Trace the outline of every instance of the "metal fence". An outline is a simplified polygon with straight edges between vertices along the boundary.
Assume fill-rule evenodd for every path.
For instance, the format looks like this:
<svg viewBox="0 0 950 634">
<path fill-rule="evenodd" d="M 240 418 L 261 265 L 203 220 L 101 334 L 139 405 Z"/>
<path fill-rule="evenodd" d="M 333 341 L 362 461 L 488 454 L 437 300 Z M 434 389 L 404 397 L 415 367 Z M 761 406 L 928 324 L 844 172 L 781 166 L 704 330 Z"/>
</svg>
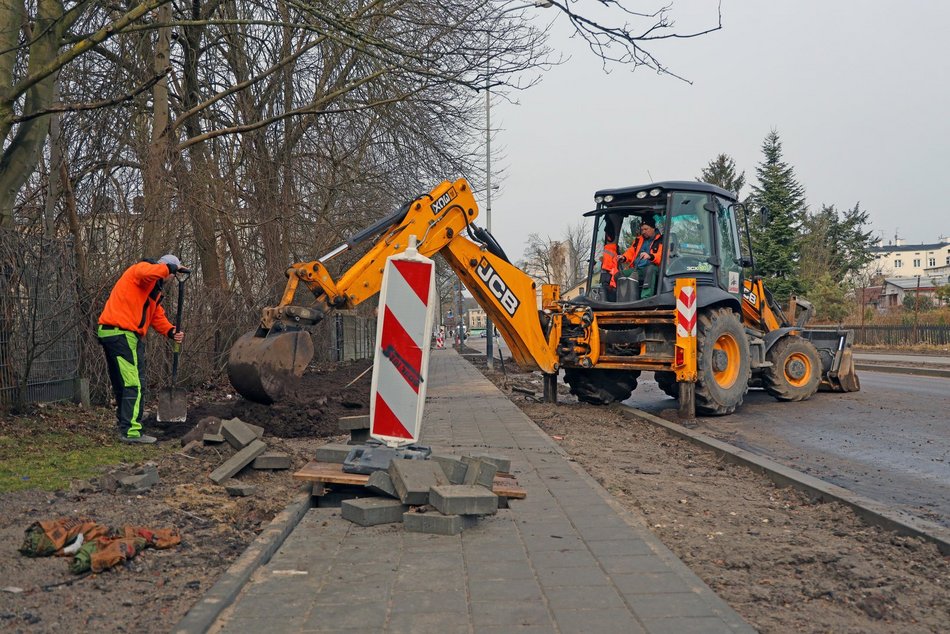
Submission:
<svg viewBox="0 0 950 634">
<path fill-rule="evenodd" d="M 855 331 L 855 344 L 862 345 L 891 346 L 897 347 L 919 345 L 950 346 L 950 326 L 942 325 L 897 325 L 851 326 L 844 326 Z"/>
<path fill-rule="evenodd" d="M 28 236 L 11 230 L 1 230 L 0 235 L 0 405 L 18 407 L 28 403 L 65 400 L 73 397 L 79 370 L 80 348 L 77 320 L 77 293 L 73 246 L 71 241 Z"/>
<path fill-rule="evenodd" d="M 334 317 L 334 324 L 332 340 L 332 347 L 333 351 L 332 360 L 337 361 L 345 361 L 371 358 L 375 350 L 376 320 L 355 315 L 337 314 Z"/>
</svg>

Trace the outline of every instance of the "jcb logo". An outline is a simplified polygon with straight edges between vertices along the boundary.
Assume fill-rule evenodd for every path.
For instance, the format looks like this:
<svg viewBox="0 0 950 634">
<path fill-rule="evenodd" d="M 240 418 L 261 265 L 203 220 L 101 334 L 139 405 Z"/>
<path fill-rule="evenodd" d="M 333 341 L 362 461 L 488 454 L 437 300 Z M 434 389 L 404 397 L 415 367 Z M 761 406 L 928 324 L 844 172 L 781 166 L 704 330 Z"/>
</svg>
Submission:
<svg viewBox="0 0 950 634">
<path fill-rule="evenodd" d="M 758 301 L 757 294 L 749 289 L 744 287 L 743 292 L 743 296 L 745 300 L 753 306 L 757 308 Z"/>
<path fill-rule="evenodd" d="M 432 210 L 434 215 L 440 214 L 447 205 L 457 196 L 453 186 L 436 200 L 432 203 Z"/>
<path fill-rule="evenodd" d="M 514 316 L 520 304 L 518 298 L 509 290 L 508 286 L 494 270 L 494 269 L 483 256 L 476 270 L 478 276 L 483 281 L 505 310 L 510 316 Z"/>
</svg>

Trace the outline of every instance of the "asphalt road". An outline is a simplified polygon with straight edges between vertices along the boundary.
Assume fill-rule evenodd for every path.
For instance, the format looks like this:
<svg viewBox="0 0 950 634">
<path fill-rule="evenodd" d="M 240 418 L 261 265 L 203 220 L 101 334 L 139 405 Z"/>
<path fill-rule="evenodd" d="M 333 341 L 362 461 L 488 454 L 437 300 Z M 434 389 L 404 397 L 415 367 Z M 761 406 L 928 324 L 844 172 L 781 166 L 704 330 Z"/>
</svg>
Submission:
<svg viewBox="0 0 950 634">
<path fill-rule="evenodd" d="M 806 402 L 780 403 L 761 390 L 751 389 L 743 406 L 733 416 L 698 418 L 697 430 L 882 503 L 901 509 L 919 517 L 950 527 L 950 379 L 864 371 L 859 374 L 862 385 L 861 392 L 847 394 L 819 393 Z M 639 386 L 626 404 L 675 421 L 676 402 L 660 392 L 650 373 L 643 373 Z M 484 351 L 485 339 L 471 338 L 465 343 L 472 348 Z M 881 362 L 899 358 L 906 363 L 913 358 L 906 355 L 882 355 Z"/>
<path fill-rule="evenodd" d="M 861 392 L 846 394 L 818 393 L 806 402 L 781 404 L 761 390 L 750 390 L 743 406 L 731 416 L 699 418 L 697 430 L 880 502 L 950 527 L 950 379 L 870 372 L 861 372 Z M 627 404 L 656 414 L 677 405 L 659 390 L 649 374 L 645 374 L 641 383 Z M 664 417 L 675 420 L 669 411 Z"/>
</svg>

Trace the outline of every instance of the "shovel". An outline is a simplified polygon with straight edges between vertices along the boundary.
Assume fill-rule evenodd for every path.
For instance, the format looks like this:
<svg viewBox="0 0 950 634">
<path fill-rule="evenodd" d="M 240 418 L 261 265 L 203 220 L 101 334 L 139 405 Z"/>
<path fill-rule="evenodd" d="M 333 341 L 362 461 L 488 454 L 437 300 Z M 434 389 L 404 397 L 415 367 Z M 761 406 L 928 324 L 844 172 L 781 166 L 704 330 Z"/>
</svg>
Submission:
<svg viewBox="0 0 950 634">
<path fill-rule="evenodd" d="M 175 342 L 173 346 L 173 360 L 171 380 L 171 386 L 159 392 L 157 420 L 161 422 L 185 422 L 187 418 L 187 395 L 185 389 L 176 388 L 179 359 L 181 347 L 181 343 Z M 178 277 L 177 315 L 175 325 L 176 333 L 180 331 L 185 283 L 189 275 L 187 273 Z"/>
</svg>

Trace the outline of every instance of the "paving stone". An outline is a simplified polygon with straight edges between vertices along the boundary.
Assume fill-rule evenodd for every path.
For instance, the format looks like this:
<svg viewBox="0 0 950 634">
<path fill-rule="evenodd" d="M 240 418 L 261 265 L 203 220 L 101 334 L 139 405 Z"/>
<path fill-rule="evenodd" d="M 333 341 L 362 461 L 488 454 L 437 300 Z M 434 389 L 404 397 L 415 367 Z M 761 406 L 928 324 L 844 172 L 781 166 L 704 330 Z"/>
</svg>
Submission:
<svg viewBox="0 0 950 634">
<path fill-rule="evenodd" d="M 471 516 L 451 515 L 445 515 L 435 512 L 422 513 L 407 512 L 402 516 L 406 531 L 442 535 L 456 535 L 466 528 L 474 525 L 477 519 Z"/>
<path fill-rule="evenodd" d="M 338 426 L 341 431 L 366 430 L 369 430 L 370 426 L 370 415 L 358 415 L 356 416 L 346 416 L 338 418 Z"/>
<path fill-rule="evenodd" d="M 242 421 L 236 417 L 232 419 L 223 421 L 221 425 L 221 432 L 225 438 L 234 448 L 239 450 L 249 445 L 258 438 L 255 432 Z"/>
<path fill-rule="evenodd" d="M 498 508 L 498 496 L 483 486 L 475 485 L 443 485 L 430 488 L 429 503 L 442 513 L 446 515 L 490 515 L 496 513 Z"/>
<path fill-rule="evenodd" d="M 448 479 L 438 462 L 427 460 L 416 460 L 394 459 L 390 464 L 388 471 L 395 490 L 403 503 L 413 505 L 427 504 L 430 489 L 434 486 L 448 484 Z"/>
<path fill-rule="evenodd" d="M 493 485 L 493 481 L 498 469 L 495 464 L 482 460 L 472 458 L 464 455 L 461 460 L 467 464 L 467 469 L 463 484 L 474 485 L 479 485 L 491 489 Z"/>
<path fill-rule="evenodd" d="M 374 492 L 379 493 L 394 498 L 400 498 L 393 485 L 392 480 L 387 471 L 379 471 L 371 473 L 365 487 Z"/>
<path fill-rule="evenodd" d="M 225 485 L 226 492 L 233 497 L 243 497 L 252 495 L 257 492 L 259 487 L 256 485 L 248 483 L 235 482 L 227 482 Z"/>
<path fill-rule="evenodd" d="M 223 443 L 226 439 L 223 434 L 219 433 L 206 433 L 201 438 L 202 442 L 207 443 Z"/>
<path fill-rule="evenodd" d="M 292 464 L 290 456 L 287 454 L 279 452 L 266 452 L 255 458 L 251 465 L 253 469 L 261 470 L 266 469 L 282 470 L 291 468 Z"/>
<path fill-rule="evenodd" d="M 429 458 L 438 462 L 442 467 L 451 484 L 463 484 L 468 465 L 458 457 L 449 455 L 433 454 Z"/>
<path fill-rule="evenodd" d="M 153 464 L 147 464 L 139 471 L 130 475 L 121 476 L 117 480 L 118 486 L 123 492 L 134 493 L 142 493 L 150 489 L 159 482 L 159 476 L 157 466 Z"/>
<path fill-rule="evenodd" d="M 342 464 L 352 448 L 347 445 L 340 443 L 330 443 L 317 448 L 315 457 L 317 461 L 322 462 Z"/>
<path fill-rule="evenodd" d="M 369 497 L 365 498 L 346 500 L 341 503 L 341 517 L 362 526 L 372 526 L 380 524 L 402 522 L 404 513 L 408 512 L 408 506 L 395 499 L 380 497 Z"/>
<path fill-rule="evenodd" d="M 229 459 L 213 471 L 210 476 L 215 483 L 220 484 L 237 473 L 266 450 L 267 446 L 265 443 L 255 438 L 252 442 Z"/>
<path fill-rule="evenodd" d="M 250 423 L 243 423 L 253 431 L 258 439 L 262 439 L 264 432 L 264 428 Z"/>
<path fill-rule="evenodd" d="M 495 465 L 498 472 L 511 473 L 511 460 L 504 455 L 481 452 L 467 453 L 466 455 L 471 458 L 488 462 Z"/>
<path fill-rule="evenodd" d="M 198 422 L 190 431 L 183 435 L 180 441 L 183 447 L 193 440 L 202 440 L 203 435 L 207 433 L 219 433 L 221 422 L 220 418 L 212 416 L 201 418 Z"/>
</svg>

